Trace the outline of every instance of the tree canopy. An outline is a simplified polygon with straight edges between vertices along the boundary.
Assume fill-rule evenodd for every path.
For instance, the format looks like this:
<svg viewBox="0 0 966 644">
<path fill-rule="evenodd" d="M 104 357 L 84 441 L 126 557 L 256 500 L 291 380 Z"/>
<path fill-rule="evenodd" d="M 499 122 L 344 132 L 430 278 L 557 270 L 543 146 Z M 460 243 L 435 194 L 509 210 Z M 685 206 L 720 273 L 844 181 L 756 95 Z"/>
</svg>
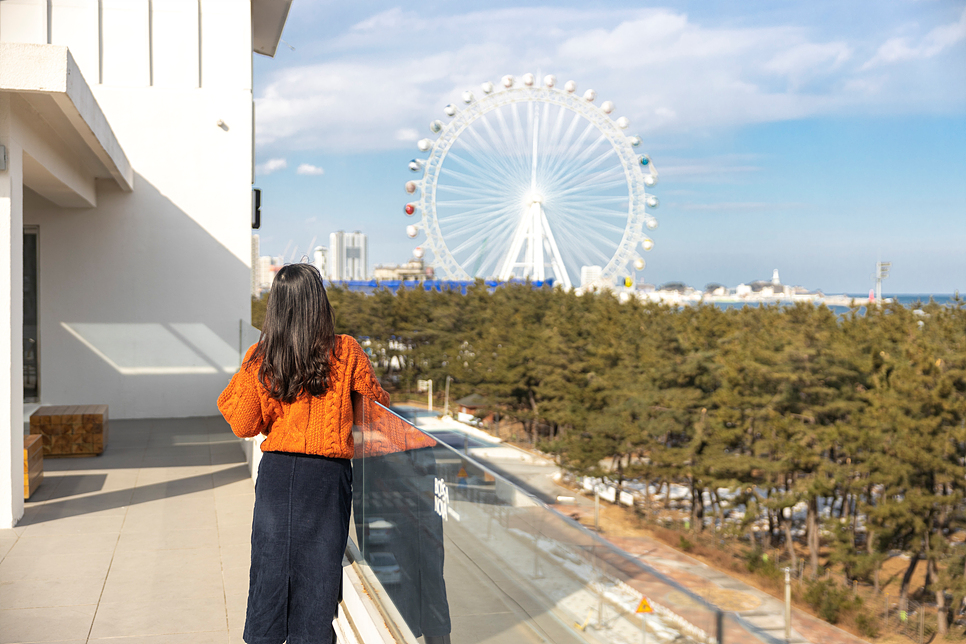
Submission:
<svg viewBox="0 0 966 644">
<path fill-rule="evenodd" d="M 876 305 L 842 315 L 812 304 L 719 309 L 708 305 L 679 308 L 621 300 L 608 292 L 585 294 L 510 284 L 489 292 L 481 282 L 463 294 L 415 289 L 365 295 L 334 288 L 328 292 L 336 313 L 337 331 L 367 340 L 383 381 L 401 391 L 412 390 L 417 379 L 452 377 L 451 397 L 481 394 L 495 413 L 522 426 L 530 440 L 557 454 L 563 466 L 578 474 L 687 486 L 691 497 L 691 523 L 696 530 L 725 528 L 725 518 L 740 503 L 746 512 L 740 526 L 767 518 L 767 538 L 790 547 L 794 538 L 790 507 L 805 508 L 804 540 L 809 554 L 806 569 L 817 575 L 819 546 L 824 538 L 849 577 L 878 582 L 878 570 L 888 551 L 902 550 L 911 556 L 902 591 L 904 600 L 912 571 L 920 562 L 926 566 L 928 583 L 941 607 L 960 606 L 966 591 L 966 556 L 951 536 L 963 527 L 966 480 L 966 305 L 958 297 L 952 304 Z M 732 502 L 722 502 L 721 490 L 732 491 Z"/>
</svg>

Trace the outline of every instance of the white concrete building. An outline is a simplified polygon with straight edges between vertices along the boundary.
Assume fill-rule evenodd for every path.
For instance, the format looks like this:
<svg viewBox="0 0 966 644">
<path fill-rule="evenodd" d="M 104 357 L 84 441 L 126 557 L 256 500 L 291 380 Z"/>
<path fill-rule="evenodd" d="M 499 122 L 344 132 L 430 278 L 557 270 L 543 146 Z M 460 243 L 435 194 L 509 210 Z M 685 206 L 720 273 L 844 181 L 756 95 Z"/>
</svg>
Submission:
<svg viewBox="0 0 966 644">
<path fill-rule="evenodd" d="M 327 277 L 331 281 L 356 280 L 368 280 L 368 244 L 367 235 L 358 231 L 347 233 L 343 231 L 330 233 L 330 240 Z"/>
<path fill-rule="evenodd" d="M 603 268 L 596 265 L 587 265 L 581 266 L 580 275 L 580 287 L 585 288 L 595 284 L 600 278 Z"/>
<path fill-rule="evenodd" d="M 328 254 L 328 248 L 321 246 L 316 246 L 312 252 L 312 263 L 319 271 L 322 276 L 325 277 L 327 272 Z"/>
<path fill-rule="evenodd" d="M 274 55 L 291 0 L 0 0 L 0 528 L 15 525 L 23 512 L 23 438 L 25 394 L 43 404 L 107 404 L 112 418 L 198 416 L 216 414 L 215 399 L 238 365 L 241 332 L 250 321 L 253 142 L 252 52 Z"/>
<path fill-rule="evenodd" d="M 253 268 L 253 272 L 257 275 L 258 291 L 259 295 L 270 289 L 275 273 L 273 267 L 281 263 L 276 264 L 276 259 L 269 256 L 260 256 L 256 264 Z"/>
</svg>

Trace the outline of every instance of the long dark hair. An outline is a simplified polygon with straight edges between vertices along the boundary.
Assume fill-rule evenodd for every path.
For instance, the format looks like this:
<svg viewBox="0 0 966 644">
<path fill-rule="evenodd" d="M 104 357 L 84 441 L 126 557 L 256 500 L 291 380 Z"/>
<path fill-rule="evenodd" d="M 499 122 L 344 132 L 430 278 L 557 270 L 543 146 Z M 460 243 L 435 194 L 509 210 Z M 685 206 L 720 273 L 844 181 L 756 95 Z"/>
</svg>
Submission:
<svg viewBox="0 0 966 644">
<path fill-rule="evenodd" d="M 263 328 L 257 347 L 248 361 L 249 365 L 262 359 L 257 378 L 271 397 L 286 403 L 293 403 L 303 392 L 314 397 L 324 395 L 329 385 L 330 368 L 335 340 L 333 313 L 318 268 L 309 264 L 290 264 L 282 267 L 276 274 L 269 294 Z"/>
</svg>

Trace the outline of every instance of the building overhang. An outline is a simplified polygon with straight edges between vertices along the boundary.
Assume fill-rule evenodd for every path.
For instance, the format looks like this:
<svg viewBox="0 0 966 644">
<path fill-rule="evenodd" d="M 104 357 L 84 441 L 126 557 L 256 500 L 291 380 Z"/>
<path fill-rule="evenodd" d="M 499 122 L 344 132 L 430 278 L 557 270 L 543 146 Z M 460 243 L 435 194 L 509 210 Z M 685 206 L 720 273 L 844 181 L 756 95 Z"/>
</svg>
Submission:
<svg viewBox="0 0 966 644">
<path fill-rule="evenodd" d="M 251 11 L 253 38 L 253 52 L 274 57 L 285 24 L 292 0 L 252 0 Z"/>
<path fill-rule="evenodd" d="M 134 171 L 84 77 L 66 46 L 38 44 L 0 43 L 0 93 L 14 95 L 42 123 L 47 132 L 38 137 L 37 151 L 24 147 L 25 156 L 31 156 L 24 164 L 24 183 L 45 197 L 60 205 L 77 207 L 92 206 L 90 191 L 76 185 L 69 172 L 58 173 L 59 164 L 47 160 L 65 151 L 79 161 L 92 178 L 113 180 L 123 192 L 133 191 Z M 49 135 L 56 136 L 56 145 L 42 145 Z"/>
</svg>

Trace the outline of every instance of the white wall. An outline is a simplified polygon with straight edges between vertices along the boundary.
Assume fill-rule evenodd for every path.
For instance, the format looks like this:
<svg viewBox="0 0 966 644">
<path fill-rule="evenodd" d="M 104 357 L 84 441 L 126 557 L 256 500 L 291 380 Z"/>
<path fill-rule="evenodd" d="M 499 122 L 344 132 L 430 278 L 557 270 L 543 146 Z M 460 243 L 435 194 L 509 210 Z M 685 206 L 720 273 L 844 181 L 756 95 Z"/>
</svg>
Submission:
<svg viewBox="0 0 966 644">
<path fill-rule="evenodd" d="M 41 44 L 48 44 L 47 0 L 0 0 L 0 42 L 15 42 Z"/>
<path fill-rule="evenodd" d="M 67 44 L 135 172 L 134 192 L 124 193 L 111 180 L 97 180 L 96 208 L 62 208 L 26 189 L 23 199 L 24 223 L 40 226 L 41 402 L 45 404 L 108 403 L 111 417 L 171 417 L 216 414 L 215 400 L 237 365 L 239 320 L 250 321 L 252 123 L 250 3 L 243 0 L 102 0 L 102 14 L 98 21 L 98 0 L 0 0 L 0 41 L 20 42 L 47 36 L 53 44 Z M 10 233 L 0 185 L 0 219 Z M 0 399 L 0 422 L 20 411 L 4 408 Z M 1 386 L 21 387 L 19 376 Z"/>
<path fill-rule="evenodd" d="M 0 303 L 10 302 L 10 307 L 0 305 L 0 338 L 10 338 L 10 342 L 0 341 L 0 528 L 13 527 L 23 514 L 23 445 L 22 394 L 23 390 L 22 337 L 22 269 L 23 265 L 22 218 L 22 191 L 21 150 L 14 136 L 9 97 L 0 92 L 0 145 L 5 146 L 7 154 L 6 170 L 0 170 L 0 257 L 7 258 L 0 262 Z"/>
</svg>

